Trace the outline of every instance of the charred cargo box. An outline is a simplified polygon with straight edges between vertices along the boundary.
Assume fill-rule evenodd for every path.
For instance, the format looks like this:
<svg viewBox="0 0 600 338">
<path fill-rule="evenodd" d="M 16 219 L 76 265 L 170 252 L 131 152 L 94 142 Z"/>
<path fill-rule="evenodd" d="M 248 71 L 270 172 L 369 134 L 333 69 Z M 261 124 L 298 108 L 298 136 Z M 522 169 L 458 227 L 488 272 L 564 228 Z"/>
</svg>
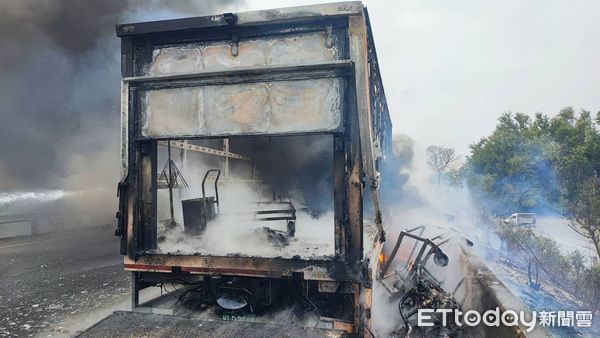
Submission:
<svg viewBox="0 0 600 338">
<path fill-rule="evenodd" d="M 359 333 L 370 323 L 371 282 L 379 244 L 384 238 L 377 191 L 380 179 L 378 166 L 389 149 L 391 126 L 366 9 L 360 2 L 339 3 L 120 25 L 115 29 L 121 39 L 122 69 L 122 177 L 119 189 L 118 231 L 126 270 L 133 272 L 134 307 L 138 306 L 139 290 L 166 282 L 181 284 L 186 297 L 195 292 L 199 303 L 218 306 L 222 311 L 258 315 L 262 311 L 302 303 L 318 325 Z M 363 210 L 364 189 L 369 192 L 375 227 L 367 232 Z"/>
</svg>

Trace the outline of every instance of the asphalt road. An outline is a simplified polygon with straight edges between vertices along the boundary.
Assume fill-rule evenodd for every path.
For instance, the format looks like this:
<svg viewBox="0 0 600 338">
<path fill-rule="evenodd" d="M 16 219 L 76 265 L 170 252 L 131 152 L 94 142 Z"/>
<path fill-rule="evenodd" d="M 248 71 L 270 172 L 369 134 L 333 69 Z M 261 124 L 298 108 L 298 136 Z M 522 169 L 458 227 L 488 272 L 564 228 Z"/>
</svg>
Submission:
<svg viewBox="0 0 600 338">
<path fill-rule="evenodd" d="M 537 217 L 537 226 L 533 228 L 533 231 L 540 235 L 553 239 L 558 243 L 564 253 L 569 253 L 575 250 L 579 250 L 582 254 L 588 258 L 588 264 L 591 264 L 592 257 L 596 257 L 596 252 L 592 243 L 591 240 L 582 236 L 569 227 L 569 222 L 567 219 L 559 217 Z"/>
<path fill-rule="evenodd" d="M 0 239 L 0 336 L 72 336 L 76 331 L 94 323 L 116 309 L 123 309 L 129 305 L 130 275 L 122 270 L 122 258 L 119 253 L 119 240 L 113 236 L 113 229 L 106 227 L 93 229 L 58 232 L 48 234 L 7 239 Z"/>
</svg>

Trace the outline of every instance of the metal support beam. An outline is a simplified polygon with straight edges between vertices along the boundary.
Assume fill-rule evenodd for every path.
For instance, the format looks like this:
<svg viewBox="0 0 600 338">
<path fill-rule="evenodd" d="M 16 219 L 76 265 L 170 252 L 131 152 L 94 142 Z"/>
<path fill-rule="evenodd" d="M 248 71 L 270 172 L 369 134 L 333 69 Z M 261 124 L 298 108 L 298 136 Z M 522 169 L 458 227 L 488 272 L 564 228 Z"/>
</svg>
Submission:
<svg viewBox="0 0 600 338">
<path fill-rule="evenodd" d="M 229 159 L 228 155 L 225 159 L 224 168 L 224 177 L 229 177 Z M 229 140 L 230 139 L 227 138 L 223 139 L 223 151 L 226 153 L 230 153 L 229 150 Z"/>
<path fill-rule="evenodd" d="M 139 307 L 139 293 L 140 287 L 139 289 L 140 277 L 140 272 L 135 271 L 133 272 L 132 273 L 132 304 L 131 302 L 132 311 Z"/>
<path fill-rule="evenodd" d="M 168 181 L 167 181 L 169 193 L 170 218 L 170 224 L 169 224 L 172 228 L 175 224 L 174 214 L 173 197 L 173 188 L 175 179 L 174 178 L 172 166 L 171 151 L 171 146 L 170 141 L 167 141 L 168 157 Z"/>
<path fill-rule="evenodd" d="M 233 158 L 243 160 L 248 160 L 248 161 L 252 160 L 250 157 L 225 151 L 215 149 L 191 144 L 178 141 L 170 141 L 170 146 L 182 149 L 187 150 L 220 156 L 229 158 Z M 164 146 L 168 146 L 169 141 L 158 141 L 158 144 Z"/>
<path fill-rule="evenodd" d="M 357 98 L 357 108 L 359 112 L 359 121 L 358 125 L 360 132 L 360 146 L 362 154 L 363 168 L 371 196 L 371 200 L 375 214 L 375 221 L 378 231 L 377 239 L 381 242 L 385 242 L 385 232 L 383 228 L 382 213 L 380 207 L 378 191 L 379 178 L 375 168 L 375 153 L 373 147 L 371 108 L 369 92 L 369 78 L 367 42 L 367 30 L 364 16 L 353 16 L 349 18 L 350 44 L 350 56 L 355 65 L 355 78 Z"/>
</svg>

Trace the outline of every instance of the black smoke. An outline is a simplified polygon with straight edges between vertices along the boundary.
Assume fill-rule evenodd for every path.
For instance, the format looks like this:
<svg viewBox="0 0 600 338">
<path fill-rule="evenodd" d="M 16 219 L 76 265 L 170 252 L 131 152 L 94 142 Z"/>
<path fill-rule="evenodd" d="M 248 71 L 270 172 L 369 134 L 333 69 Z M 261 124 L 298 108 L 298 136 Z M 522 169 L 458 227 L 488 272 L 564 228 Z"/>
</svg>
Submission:
<svg viewBox="0 0 600 338">
<path fill-rule="evenodd" d="M 78 189 L 113 186 L 118 178 L 119 110 L 119 85 L 120 71 L 119 42 L 114 33 L 114 25 L 118 23 L 214 14 L 226 11 L 236 0 L 216 1 L 68 0 L 0 0 L 0 46 L 0 169 L 0 191 L 49 189 L 69 187 Z"/>
</svg>

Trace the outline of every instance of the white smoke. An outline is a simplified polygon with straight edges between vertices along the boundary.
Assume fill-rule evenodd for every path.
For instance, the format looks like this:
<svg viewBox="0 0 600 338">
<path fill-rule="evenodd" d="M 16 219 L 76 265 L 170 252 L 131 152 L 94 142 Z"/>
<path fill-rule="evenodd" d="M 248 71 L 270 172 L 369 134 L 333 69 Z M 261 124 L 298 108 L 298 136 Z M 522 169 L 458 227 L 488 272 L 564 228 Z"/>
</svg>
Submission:
<svg viewBox="0 0 600 338">
<path fill-rule="evenodd" d="M 185 233 L 185 223 L 183 218 L 182 201 L 202 197 L 202 181 L 208 169 L 223 168 L 224 159 L 215 156 L 190 153 L 183 163 L 172 149 L 172 157 L 190 187 L 174 189 L 173 194 L 174 219 L 179 226 L 168 230 L 166 226 L 170 219 L 169 193 L 167 189 L 158 190 L 158 207 L 159 233 L 164 235 L 164 241 L 160 241 L 158 247 L 159 251 L 165 253 L 214 255 L 219 256 L 250 256 L 312 259 L 330 259 L 335 255 L 334 240 L 334 212 L 328 208 L 333 205 L 333 189 L 332 182 L 326 179 L 331 175 L 326 171 L 320 172 L 321 166 L 330 166 L 332 162 L 323 161 L 324 148 L 332 154 L 332 146 L 329 139 L 323 140 L 324 145 L 316 146 L 321 139 L 307 137 L 307 143 L 320 151 L 305 152 L 295 149 L 284 149 L 284 153 L 292 155 L 296 158 L 287 160 L 288 164 L 293 162 L 297 168 L 306 168 L 304 175 L 314 178 L 324 177 L 317 188 L 304 183 L 306 179 L 296 174 L 287 175 L 283 170 L 278 170 L 280 152 L 274 147 L 272 158 L 262 154 L 269 163 L 264 163 L 266 173 L 253 169 L 251 165 L 241 166 L 239 162 L 226 178 L 223 170 L 219 182 L 219 201 L 217 217 L 208 223 L 205 231 L 199 236 L 192 236 Z M 255 212 L 259 210 L 282 210 L 290 207 L 285 204 L 265 204 L 256 202 L 290 202 L 296 210 L 295 231 L 294 236 L 287 236 L 287 222 L 283 220 L 274 221 L 254 220 Z M 207 197 L 214 196 L 214 176 L 208 176 L 205 185 L 205 193 Z M 158 168 L 159 176 L 166 159 L 163 148 L 159 152 Z M 301 140 L 295 140 L 294 147 L 305 145 Z M 315 213 L 311 206 L 324 211 Z M 283 142 L 274 143 L 280 147 Z M 250 140 L 245 145 L 254 144 Z"/>
<path fill-rule="evenodd" d="M 0 192 L 0 208 L 5 205 L 17 202 L 25 201 L 34 202 L 43 202 L 54 201 L 62 198 L 73 193 L 71 192 L 66 192 L 63 190 L 44 190 L 40 191 L 28 191 L 6 192 Z"/>
<path fill-rule="evenodd" d="M 477 208 L 473 207 L 468 189 L 463 186 L 450 186 L 443 183 L 439 185 L 428 165 L 425 150 L 428 145 L 417 144 L 406 135 L 394 135 L 394 159 L 388 162 L 396 167 L 386 169 L 387 176 L 382 177 L 382 186 L 390 185 L 394 192 L 383 191 L 382 195 L 389 198 L 383 200 L 384 221 L 387 231 L 387 240 L 384 252 L 389 255 L 400 232 L 420 226 L 426 226 L 422 238 L 431 238 L 445 234 L 452 239 L 440 247 L 449 258 L 449 264 L 445 267 L 437 266 L 430 261 L 426 267 L 441 283 L 442 287 L 448 292 L 452 292 L 454 288 L 464 276 L 460 258 L 460 247 L 466 244 L 465 238 L 473 241 L 475 246 L 480 246 L 482 234 Z M 388 336 L 402 324 L 398 308 L 398 300 L 391 301 L 389 293 L 379 283 L 375 282 L 373 293 L 373 328 L 378 336 Z M 405 258 L 409 255 L 414 241 L 405 239 L 396 257 Z M 418 235 L 418 230 L 412 233 Z"/>
</svg>

